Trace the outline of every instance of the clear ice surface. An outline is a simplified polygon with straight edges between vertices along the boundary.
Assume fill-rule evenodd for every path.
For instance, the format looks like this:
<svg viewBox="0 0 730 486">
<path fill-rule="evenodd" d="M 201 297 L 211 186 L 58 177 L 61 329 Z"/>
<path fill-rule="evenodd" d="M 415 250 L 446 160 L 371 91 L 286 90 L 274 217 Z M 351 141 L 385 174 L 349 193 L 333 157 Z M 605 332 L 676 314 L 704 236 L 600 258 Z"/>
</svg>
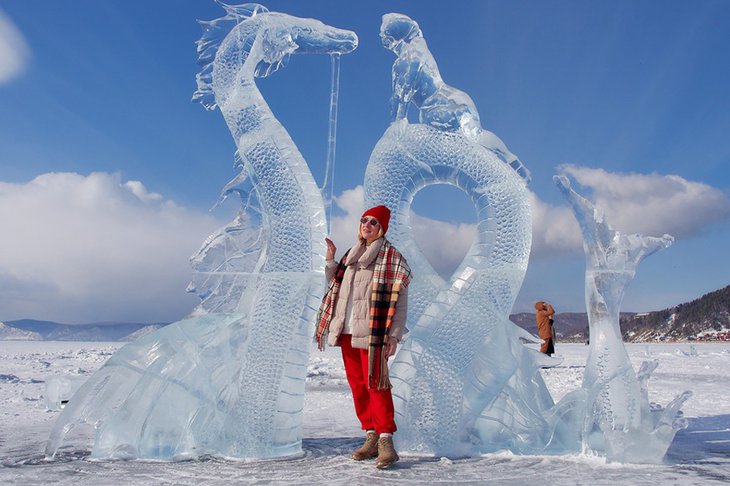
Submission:
<svg viewBox="0 0 730 486">
<path fill-rule="evenodd" d="M 201 302 L 188 319 L 170 325 L 121 348 L 78 391 L 60 415 L 52 431 L 46 453 L 53 456 L 76 424 L 92 424 L 96 430 L 91 457 L 119 459 L 183 459 L 205 455 L 235 458 L 271 458 L 301 453 L 301 429 L 305 377 L 315 315 L 323 289 L 325 218 L 324 201 L 305 160 L 256 87 L 255 77 L 267 76 L 282 67 L 291 53 L 347 54 L 357 47 L 355 33 L 330 27 L 318 21 L 271 12 L 261 5 L 248 4 L 227 7 L 225 17 L 202 23 L 204 34 L 197 47 L 202 66 L 194 99 L 209 109 L 219 107 L 236 143 L 238 175 L 223 189 L 221 197 L 238 196 L 243 207 L 235 220 L 208 238 L 192 261 L 195 275 L 188 289 L 200 296 Z"/>
</svg>

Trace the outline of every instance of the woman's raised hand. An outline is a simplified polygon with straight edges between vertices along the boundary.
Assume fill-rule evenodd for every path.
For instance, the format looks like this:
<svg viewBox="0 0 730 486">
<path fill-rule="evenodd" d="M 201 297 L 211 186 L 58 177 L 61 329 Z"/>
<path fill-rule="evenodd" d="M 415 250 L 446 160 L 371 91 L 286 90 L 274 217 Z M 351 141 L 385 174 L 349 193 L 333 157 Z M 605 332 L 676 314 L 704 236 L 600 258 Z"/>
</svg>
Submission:
<svg viewBox="0 0 730 486">
<path fill-rule="evenodd" d="M 335 256 L 336 252 L 336 247 L 334 243 L 331 239 L 327 238 L 325 238 L 326 246 L 327 244 L 326 256 L 326 260 L 333 260 Z"/>
</svg>

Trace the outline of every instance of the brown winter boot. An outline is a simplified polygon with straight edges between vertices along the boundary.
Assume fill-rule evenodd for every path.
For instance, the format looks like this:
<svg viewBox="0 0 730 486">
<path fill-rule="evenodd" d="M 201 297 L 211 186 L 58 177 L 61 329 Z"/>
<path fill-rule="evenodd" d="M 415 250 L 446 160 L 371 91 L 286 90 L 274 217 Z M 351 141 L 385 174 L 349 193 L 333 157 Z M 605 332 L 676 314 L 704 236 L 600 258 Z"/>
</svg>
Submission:
<svg viewBox="0 0 730 486">
<path fill-rule="evenodd" d="M 375 458 L 378 454 L 378 435 L 373 431 L 367 431 L 366 440 L 360 448 L 356 450 L 352 453 L 352 458 L 358 461 Z"/>
<path fill-rule="evenodd" d="M 392 436 L 381 436 L 378 441 L 378 453 L 375 466 L 380 469 L 385 469 L 389 467 L 394 463 L 399 460 L 399 457 L 395 450 Z"/>
</svg>

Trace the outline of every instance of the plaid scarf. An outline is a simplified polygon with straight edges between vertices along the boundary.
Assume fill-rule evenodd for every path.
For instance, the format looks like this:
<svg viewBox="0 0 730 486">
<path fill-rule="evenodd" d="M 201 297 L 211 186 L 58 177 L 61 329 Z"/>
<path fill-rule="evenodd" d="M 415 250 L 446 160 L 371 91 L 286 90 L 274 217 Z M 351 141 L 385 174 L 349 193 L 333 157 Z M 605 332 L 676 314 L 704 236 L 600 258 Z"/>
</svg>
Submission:
<svg viewBox="0 0 730 486">
<path fill-rule="evenodd" d="M 315 336 L 319 351 L 324 351 L 331 321 L 335 305 L 346 268 L 345 263 L 350 250 L 348 250 L 341 259 L 335 272 L 334 276 L 329 283 L 327 292 L 326 292 L 319 309 L 317 317 L 317 330 Z"/>
<path fill-rule="evenodd" d="M 387 389 L 391 388 L 387 366 L 387 354 L 388 330 L 390 329 L 401 289 L 407 287 L 410 281 L 411 271 L 405 259 L 386 239 L 382 245 L 376 258 L 373 276 L 369 325 L 370 329 L 368 349 L 368 388 Z M 315 338 L 320 350 L 324 350 L 334 307 L 345 270 L 346 253 L 340 261 L 320 307 L 317 320 L 318 326 Z"/>
</svg>

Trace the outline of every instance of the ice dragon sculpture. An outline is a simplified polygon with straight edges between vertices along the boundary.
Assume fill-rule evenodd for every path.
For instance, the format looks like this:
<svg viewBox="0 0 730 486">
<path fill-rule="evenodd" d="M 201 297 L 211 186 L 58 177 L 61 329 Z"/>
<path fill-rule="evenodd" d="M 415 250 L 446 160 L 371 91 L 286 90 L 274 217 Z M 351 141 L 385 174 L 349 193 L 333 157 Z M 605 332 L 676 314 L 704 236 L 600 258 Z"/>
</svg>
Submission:
<svg viewBox="0 0 730 486">
<path fill-rule="evenodd" d="M 638 234 L 626 235 L 616 232 L 591 203 L 573 190 L 567 176 L 554 176 L 555 182 L 572 207 L 582 232 L 586 256 L 585 297 L 589 323 L 590 345 L 582 387 L 585 401 L 583 438 L 585 448 L 604 450 L 608 459 L 620 462 L 660 463 L 677 431 L 686 427 L 687 423 L 680 411 L 682 404 L 691 396 L 691 392 L 685 392 L 676 397 L 665 409 L 649 403 L 647 382 L 658 362 L 644 362 L 637 375 L 634 371 L 623 343 L 619 322 L 620 307 L 626 287 L 634 278 L 637 266 L 644 258 L 672 244 L 674 238 L 666 234 L 660 238 L 643 236 Z M 565 404 L 575 397 L 566 397 Z"/>
<path fill-rule="evenodd" d="M 403 14 L 384 15 L 380 33 L 383 45 L 397 55 L 393 68 L 393 96 L 391 105 L 393 121 L 372 152 L 365 175 L 366 205 L 384 204 L 393 209 L 389 236 L 407 257 L 414 271 L 409 300 L 409 337 L 396 356 L 391 368 L 399 446 L 404 451 L 450 455 L 472 455 L 511 445 L 516 450 L 526 450 L 546 441 L 533 438 L 549 428 L 543 416 L 554 404 L 537 368 L 548 359 L 521 344 L 520 338 L 531 338 L 507 319 L 526 272 L 531 242 L 531 219 L 526 180 L 530 174 L 497 137 L 481 128 L 476 108 L 468 95 L 444 83 L 417 23 Z M 475 205 L 478 221 L 478 233 L 465 258 L 447 283 L 439 276 L 420 251 L 410 227 L 409 210 L 415 193 L 429 184 L 451 184 L 463 190 Z M 409 104 L 418 109 L 420 123 L 409 123 L 407 116 Z"/>
<path fill-rule="evenodd" d="M 645 364 L 637 376 L 633 371 L 618 328 L 618 310 L 623 292 L 641 259 L 671 242 L 671 236 L 660 239 L 618 235 L 601 220 L 591 219 L 586 204 L 569 197 L 575 208 L 586 208 L 576 212 L 584 232 L 589 263 L 586 292 L 591 320 L 591 345 L 584 385 L 555 404 L 540 375 L 539 366 L 555 362 L 521 344 L 532 339 L 507 319 L 526 270 L 531 241 L 531 222 L 526 183 L 530 173 L 496 136 L 482 129 L 472 100 L 464 93 L 444 83 L 417 23 L 403 14 L 386 14 L 381 27 L 382 44 L 397 55 L 393 68 L 392 122 L 371 154 L 365 178 L 366 205 L 385 204 L 394 209 L 389 236 L 407 257 L 414 271 L 410 294 L 409 323 L 411 333 L 391 365 L 399 447 L 404 451 L 454 456 L 474 455 L 504 449 L 519 453 L 559 454 L 592 451 L 622 462 L 656 462 L 662 458 L 677 429 L 685 424 L 678 411 L 688 394 L 681 395 L 664 410 L 649 404 L 646 382 L 656 364 Z M 477 208 L 477 236 L 465 258 L 447 283 L 440 278 L 420 251 L 410 227 L 410 208 L 414 195 L 426 185 L 451 184 L 463 190 Z M 417 108 L 419 123 L 408 122 L 408 107 Z"/>
<path fill-rule="evenodd" d="M 197 47 L 204 69 L 198 76 L 198 90 L 194 98 L 210 109 L 219 106 L 237 146 L 240 174 L 224 188 L 223 195 L 240 195 L 245 205 L 238 219 L 207 240 L 193 262 L 198 274 L 191 285 L 204 300 L 191 318 L 170 325 L 120 349 L 74 396 L 55 423 L 46 451 L 52 457 L 76 423 L 95 425 L 94 458 L 180 459 L 208 455 L 237 458 L 263 458 L 287 456 L 301 452 L 301 427 L 304 387 L 314 314 L 321 296 L 324 259 L 325 214 L 323 198 L 306 163 L 285 129 L 279 124 L 255 85 L 255 77 L 266 76 L 280 68 L 292 53 L 344 54 L 357 48 L 355 33 L 330 27 L 318 21 L 271 12 L 257 4 L 237 6 L 225 6 L 226 16 L 203 24 L 204 34 Z"/>
</svg>

